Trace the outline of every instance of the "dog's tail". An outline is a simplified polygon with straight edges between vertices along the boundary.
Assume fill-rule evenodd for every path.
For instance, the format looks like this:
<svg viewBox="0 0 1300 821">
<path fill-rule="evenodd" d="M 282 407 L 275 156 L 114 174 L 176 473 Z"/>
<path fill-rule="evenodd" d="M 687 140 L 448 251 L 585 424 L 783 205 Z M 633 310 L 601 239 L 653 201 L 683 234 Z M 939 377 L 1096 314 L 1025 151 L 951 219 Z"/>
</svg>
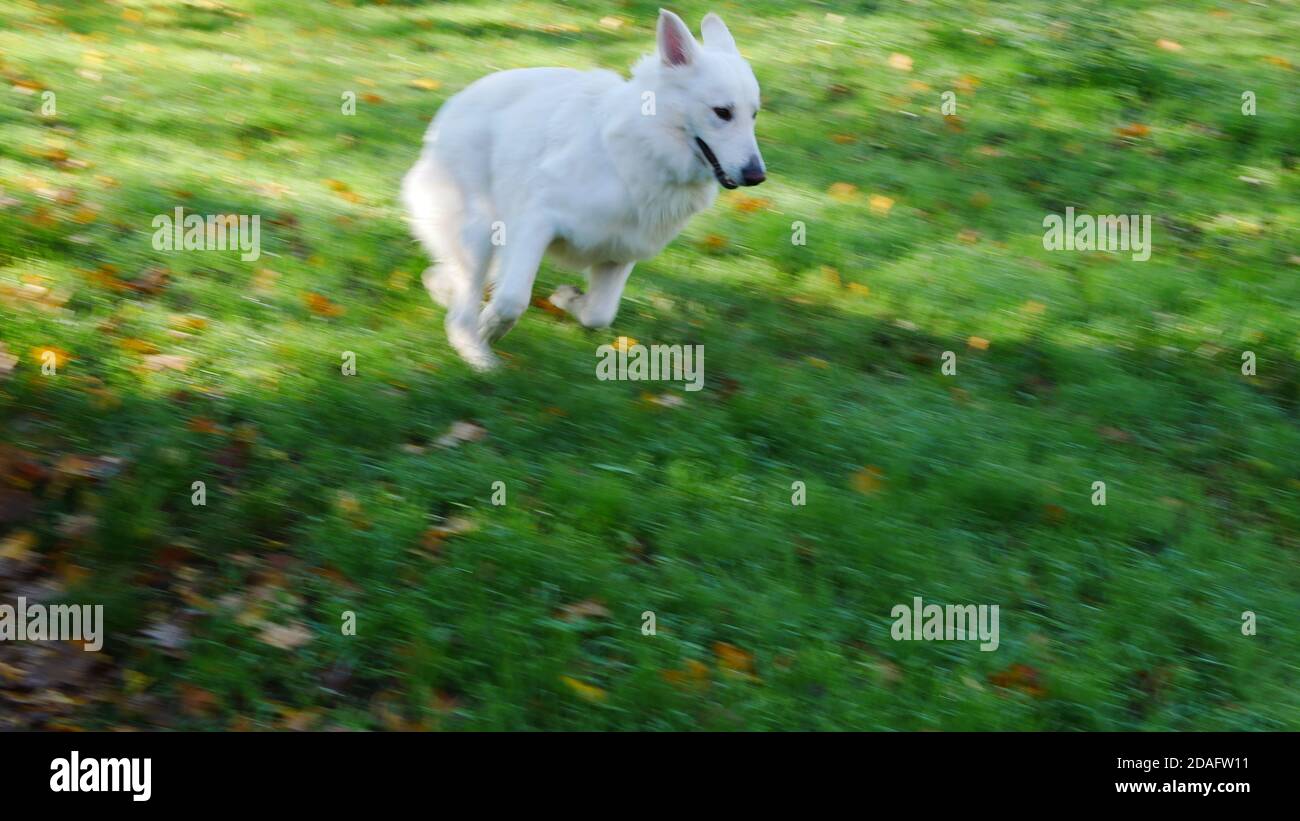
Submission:
<svg viewBox="0 0 1300 821">
<path fill-rule="evenodd" d="M 437 256 L 440 252 L 436 227 L 438 216 L 438 209 L 436 201 L 437 192 L 433 180 L 433 163 L 427 155 L 423 154 L 403 178 L 401 186 L 401 198 L 413 233 L 431 256 Z"/>
</svg>

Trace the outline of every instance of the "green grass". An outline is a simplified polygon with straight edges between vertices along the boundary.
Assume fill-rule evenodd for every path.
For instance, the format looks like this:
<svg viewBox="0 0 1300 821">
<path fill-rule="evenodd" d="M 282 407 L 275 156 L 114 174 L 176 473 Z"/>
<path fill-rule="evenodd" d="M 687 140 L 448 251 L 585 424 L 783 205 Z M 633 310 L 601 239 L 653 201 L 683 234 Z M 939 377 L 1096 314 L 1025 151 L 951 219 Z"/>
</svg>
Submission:
<svg viewBox="0 0 1300 821">
<path fill-rule="evenodd" d="M 0 694 L 14 726 L 323 727 L 481 729 L 1300 729 L 1300 503 L 1300 230 L 1296 4 L 1093 2 L 676 3 L 693 28 L 710 7 L 724 14 L 764 88 L 758 131 L 770 174 L 763 188 L 722 197 L 658 257 L 638 266 L 613 329 L 597 334 L 533 308 L 498 346 L 510 366 L 487 378 L 470 372 L 447 348 L 439 310 L 418 285 L 425 260 L 405 229 L 395 193 L 430 117 L 449 96 L 488 71 L 530 65 L 625 68 L 651 45 L 657 3 L 370 3 L 8 0 L 0 19 L 0 339 L 19 363 L 0 385 L 0 486 L 34 506 L 0 518 L 0 541 L 35 538 L 26 560 L 0 565 L 2 600 L 39 581 L 60 585 L 59 599 L 106 605 L 106 659 L 63 687 L 73 701 L 33 709 L 27 657 L 6 646 Z M 615 338 L 706 345 L 706 388 L 595 380 L 595 347 Z M 153 251 L 151 219 L 180 205 L 192 212 L 262 214 L 262 257 Z M 1087 214 L 1151 213 L 1155 226 L 1153 257 L 1044 251 L 1042 218 L 1070 206 Z M 986 654 L 969 642 L 892 642 L 890 609 L 919 595 L 936 604 L 999 604 L 1001 648 Z M 117 474 L 89 480 L 58 464 L 69 455 L 121 457 Z M 291 651 L 261 640 L 265 624 L 304 625 L 313 638 Z M 482 424 L 487 437 L 444 449 L 434 443 L 458 419 Z M 144 632 L 159 622 L 181 628 L 189 641 L 170 653 Z M 474 526 L 427 549 L 422 535 L 451 516 Z M 147 350 L 191 357 L 184 371 L 144 368 Z M 598 599 L 609 614 L 566 620 L 561 607 Z M 39 350 L 68 353 L 56 376 L 41 375 Z M 536 294 L 577 277 L 544 267 Z M 959 123 L 939 115 L 944 90 L 957 92 Z M 310 292 L 346 309 L 335 317 L 307 305 Z M 678 408 L 647 402 L 645 393 L 678 393 Z M 357 353 L 357 376 L 340 375 L 342 351 Z M 1241 635 L 1244 610 L 1258 614 L 1258 636 Z M 57 115 L 41 116 L 42 90 L 56 92 Z M 957 376 L 939 373 L 943 351 L 957 353 Z M 1241 375 L 1242 351 L 1257 354 L 1258 375 Z M 192 482 L 206 482 L 207 506 L 190 504 Z M 342 612 L 357 614 L 358 635 L 341 635 Z M 146 287 L 152 266 L 169 271 L 165 287 Z M 1108 504 L 1092 505 L 1092 482 L 1106 482 Z M 792 482 L 806 483 L 807 505 L 791 505 Z M 807 245 L 791 244 L 793 221 L 807 224 Z M 356 116 L 340 113 L 345 91 L 358 94 Z M 657 636 L 640 632 L 645 610 L 657 614 Z M 1257 116 L 1241 114 L 1245 90 L 1257 94 Z M 753 666 L 730 672 L 718 650 Z"/>
</svg>

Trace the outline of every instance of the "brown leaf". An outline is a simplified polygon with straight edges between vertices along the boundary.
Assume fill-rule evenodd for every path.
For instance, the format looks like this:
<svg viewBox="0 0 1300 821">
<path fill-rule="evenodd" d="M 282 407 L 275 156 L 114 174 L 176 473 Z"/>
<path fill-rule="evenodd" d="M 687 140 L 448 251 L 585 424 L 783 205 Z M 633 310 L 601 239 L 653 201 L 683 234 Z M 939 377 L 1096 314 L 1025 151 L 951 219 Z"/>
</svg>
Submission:
<svg viewBox="0 0 1300 821">
<path fill-rule="evenodd" d="M 1006 689 L 1017 690 L 1036 698 L 1040 698 L 1046 695 L 1046 690 L 1039 684 L 1040 676 L 1039 671 L 1028 665 L 1016 663 L 1001 672 L 989 675 L 988 679 L 993 685 Z"/>
<path fill-rule="evenodd" d="M 884 474 L 882 469 L 874 465 L 869 465 L 852 474 L 852 485 L 859 493 L 869 494 L 877 492 L 883 487 Z"/>
<path fill-rule="evenodd" d="M 716 642 L 713 647 L 718 663 L 719 669 L 728 674 L 749 678 L 753 678 L 753 655 L 735 646 L 722 642 Z"/>
<path fill-rule="evenodd" d="M 290 625 L 265 624 L 259 636 L 260 641 L 277 648 L 287 650 L 294 650 L 310 642 L 315 636 L 302 624 L 296 622 Z"/>
<path fill-rule="evenodd" d="M 556 616 L 563 621 L 574 622 L 589 618 L 604 618 L 610 616 L 610 612 L 600 600 L 589 599 L 563 606 L 557 611 Z"/>
<path fill-rule="evenodd" d="M 486 437 L 487 433 L 486 429 L 474 422 L 461 420 L 453 422 L 447 433 L 437 439 L 436 444 L 440 447 L 455 447 L 464 442 L 474 442 L 479 441 Z"/>
<path fill-rule="evenodd" d="M 305 303 L 311 312 L 320 316 L 331 317 L 335 317 L 343 315 L 346 311 L 344 307 L 333 302 L 322 294 L 311 292 L 304 295 L 304 299 Z"/>
</svg>

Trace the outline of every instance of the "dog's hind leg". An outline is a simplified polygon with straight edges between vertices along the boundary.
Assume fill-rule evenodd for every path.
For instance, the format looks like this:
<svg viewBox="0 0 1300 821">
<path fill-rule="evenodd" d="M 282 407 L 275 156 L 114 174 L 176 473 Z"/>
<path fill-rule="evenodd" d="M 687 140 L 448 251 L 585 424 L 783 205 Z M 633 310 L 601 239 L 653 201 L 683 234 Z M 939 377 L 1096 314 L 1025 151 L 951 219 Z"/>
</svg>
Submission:
<svg viewBox="0 0 1300 821">
<path fill-rule="evenodd" d="M 452 255 L 457 269 L 444 278 L 441 272 L 435 273 L 435 287 L 447 287 L 448 310 L 445 325 L 449 341 L 462 358 L 475 369 L 485 371 L 493 368 L 499 363 L 480 332 L 478 322 L 488 270 L 492 263 L 493 252 L 490 223 L 484 218 L 469 219 L 461 228 L 455 241 L 456 249 Z"/>
<path fill-rule="evenodd" d="M 412 230 L 437 262 L 423 274 L 424 284 L 434 300 L 448 309 L 445 322 L 447 336 L 454 349 L 474 368 L 485 371 L 497 363 L 478 333 L 477 319 L 487 272 L 492 260 L 491 225 L 489 217 L 470 203 L 452 177 L 446 173 L 436 159 L 427 156 L 420 159 L 403 180 L 402 197 L 411 217 Z"/>
<path fill-rule="evenodd" d="M 486 342 L 495 342 L 509 331 L 529 304 L 533 285 L 540 263 L 554 236 L 544 227 L 526 225 L 517 229 L 501 247 L 499 268 L 494 282 L 492 297 L 479 315 L 478 326 L 481 337 Z"/>
<path fill-rule="evenodd" d="M 616 317 L 624 288 L 635 263 L 605 263 L 594 266 L 588 273 L 588 291 L 584 294 L 573 286 L 562 286 L 548 299 L 551 303 L 568 312 L 584 326 L 590 328 L 604 328 L 609 326 Z"/>
</svg>

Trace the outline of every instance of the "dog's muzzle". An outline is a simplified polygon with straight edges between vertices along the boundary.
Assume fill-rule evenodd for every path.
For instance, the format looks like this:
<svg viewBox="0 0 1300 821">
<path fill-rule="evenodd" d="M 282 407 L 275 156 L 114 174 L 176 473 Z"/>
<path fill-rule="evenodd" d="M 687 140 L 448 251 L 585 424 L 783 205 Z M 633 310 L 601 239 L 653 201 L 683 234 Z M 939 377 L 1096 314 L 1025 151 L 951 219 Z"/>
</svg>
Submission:
<svg viewBox="0 0 1300 821">
<path fill-rule="evenodd" d="M 735 189 L 739 187 L 737 183 L 730 178 L 722 169 L 714 153 L 708 145 L 701 139 L 697 136 L 695 141 L 701 150 L 705 158 L 711 167 L 719 183 L 724 187 L 728 189 Z"/>
</svg>

